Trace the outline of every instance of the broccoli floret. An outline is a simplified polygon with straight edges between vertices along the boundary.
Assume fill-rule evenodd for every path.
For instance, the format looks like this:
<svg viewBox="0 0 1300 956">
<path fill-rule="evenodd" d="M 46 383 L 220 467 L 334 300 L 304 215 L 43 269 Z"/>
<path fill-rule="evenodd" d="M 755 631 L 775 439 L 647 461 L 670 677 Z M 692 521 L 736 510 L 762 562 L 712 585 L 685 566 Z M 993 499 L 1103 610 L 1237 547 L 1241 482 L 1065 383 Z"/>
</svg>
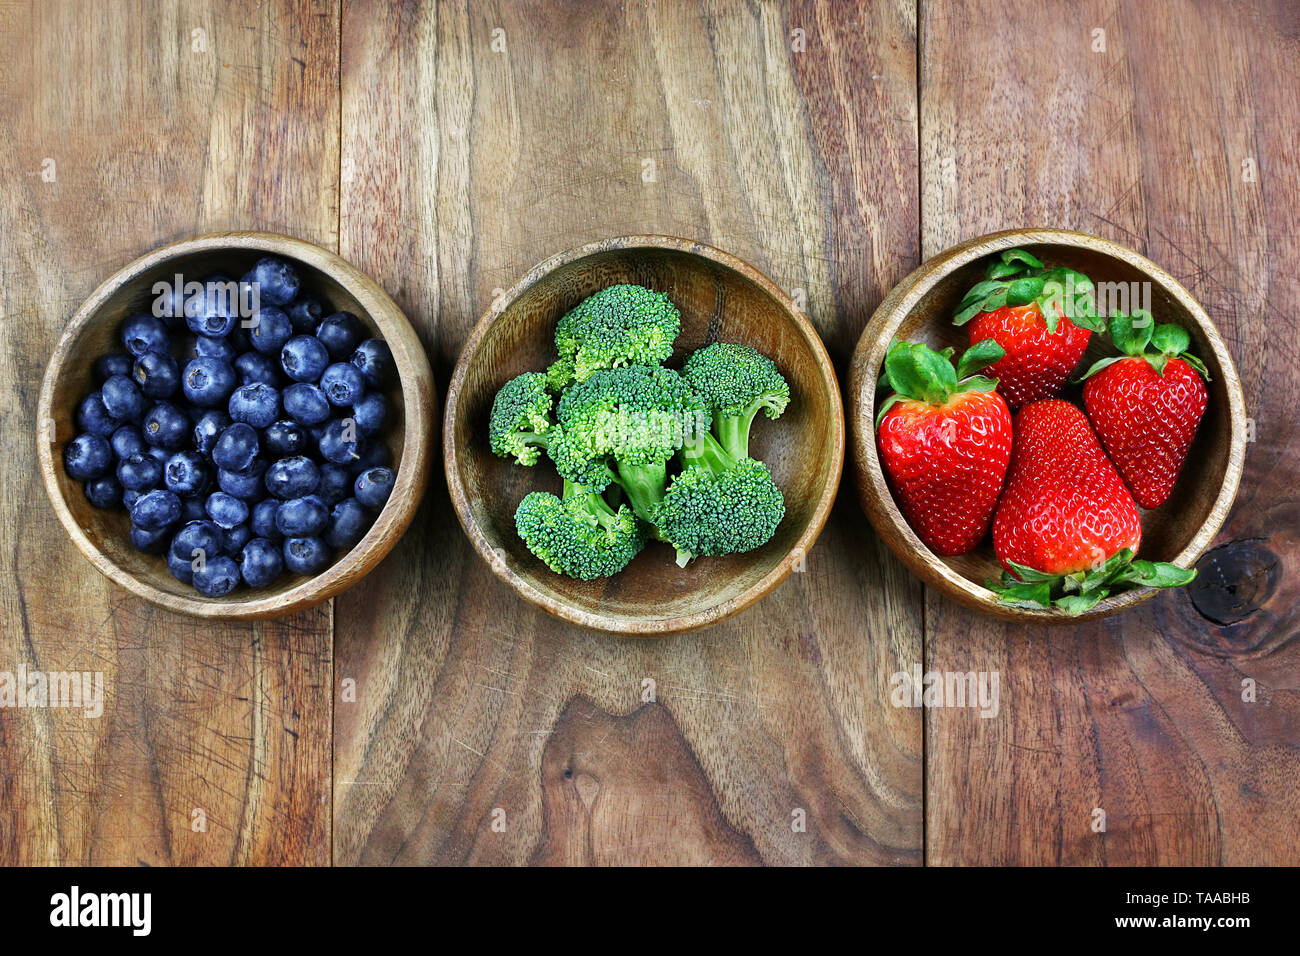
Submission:
<svg viewBox="0 0 1300 956">
<path fill-rule="evenodd" d="M 562 476 L 573 478 L 577 464 L 603 463 L 626 494 L 636 515 L 647 520 L 651 508 L 663 495 L 667 477 L 667 463 L 691 436 L 707 432 L 710 416 L 693 391 L 677 372 L 660 366 L 634 365 L 594 371 L 590 377 L 566 390 L 558 405 L 558 416 L 564 439 L 553 455 Z"/>
<path fill-rule="evenodd" d="M 524 373 L 508 381 L 495 396 L 489 419 L 489 437 L 491 450 L 501 457 L 512 458 L 521 465 L 530 466 L 535 464 L 552 439 L 549 434 L 556 425 L 553 418 L 554 398 L 547 390 L 546 376 L 541 373 Z"/>
<path fill-rule="evenodd" d="M 557 573 L 584 580 L 611 576 L 621 571 L 643 548 L 646 542 L 645 528 L 625 504 L 613 510 L 600 494 L 566 480 L 562 498 L 545 492 L 531 492 L 520 502 L 515 515 L 517 531 L 531 552 Z"/>
<path fill-rule="evenodd" d="M 559 359 L 547 372 L 548 383 L 553 391 L 561 391 L 573 382 L 583 382 L 598 370 L 633 365 L 657 365 L 671 356 L 674 342 L 681 329 L 680 313 L 667 296 L 636 285 L 622 284 L 608 287 L 586 298 L 558 321 L 555 338 Z"/>
<path fill-rule="evenodd" d="M 712 412 L 713 432 L 724 449 L 734 458 L 748 458 L 749 433 L 753 420 L 761 409 L 771 420 L 783 414 L 790 400 L 790 388 L 773 361 L 748 345 L 717 342 L 697 351 L 686 362 L 682 374 Z"/>
<path fill-rule="evenodd" d="M 677 548 L 677 564 L 684 567 L 695 555 L 715 556 L 749 551 L 768 543 L 786 513 L 782 494 L 764 463 L 748 457 L 735 458 L 726 451 L 710 433 L 682 449 L 683 470 L 668 486 L 663 497 L 652 509 L 651 516 L 660 537 Z"/>
</svg>

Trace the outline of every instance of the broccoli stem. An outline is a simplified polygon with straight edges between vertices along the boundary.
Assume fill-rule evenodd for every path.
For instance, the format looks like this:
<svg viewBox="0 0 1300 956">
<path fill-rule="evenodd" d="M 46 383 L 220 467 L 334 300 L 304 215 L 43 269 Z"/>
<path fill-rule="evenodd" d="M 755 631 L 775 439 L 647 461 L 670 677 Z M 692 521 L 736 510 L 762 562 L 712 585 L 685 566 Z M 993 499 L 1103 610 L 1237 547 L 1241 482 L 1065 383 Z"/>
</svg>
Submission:
<svg viewBox="0 0 1300 956">
<path fill-rule="evenodd" d="M 681 454 L 684 467 L 698 466 L 706 469 L 717 476 L 735 467 L 736 457 L 710 433 L 706 433 L 701 437 L 682 446 Z"/>
<path fill-rule="evenodd" d="M 755 414 L 751 412 L 738 415 L 718 415 L 714 420 L 713 431 L 722 448 L 734 458 L 748 457 L 748 445 L 750 428 Z"/>
<path fill-rule="evenodd" d="M 616 465 L 616 482 L 623 489 L 635 514 L 643 520 L 652 524 L 650 516 L 653 506 L 662 500 L 667 482 L 667 462 L 661 462 L 645 465 L 633 465 L 618 461 Z"/>
<path fill-rule="evenodd" d="M 607 531 L 613 527 L 617 518 L 616 512 L 612 509 L 601 493 L 595 492 L 580 484 L 564 479 L 563 484 L 562 499 L 567 500 L 574 498 L 581 499 L 584 508 L 590 515 L 593 523 L 598 523 Z"/>
</svg>

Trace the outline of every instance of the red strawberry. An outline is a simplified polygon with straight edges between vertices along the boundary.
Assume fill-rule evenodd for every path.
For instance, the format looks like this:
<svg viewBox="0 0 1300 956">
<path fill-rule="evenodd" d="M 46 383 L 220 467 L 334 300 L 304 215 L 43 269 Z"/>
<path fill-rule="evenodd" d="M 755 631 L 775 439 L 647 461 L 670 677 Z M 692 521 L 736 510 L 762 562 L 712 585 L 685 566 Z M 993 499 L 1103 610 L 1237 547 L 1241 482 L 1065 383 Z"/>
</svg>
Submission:
<svg viewBox="0 0 1300 956">
<path fill-rule="evenodd" d="M 987 371 L 999 380 L 998 389 L 1013 411 L 1030 402 L 1058 395 L 1085 351 L 1092 331 L 1101 331 L 1093 303 L 1093 285 L 1086 276 L 1065 267 L 1047 270 L 1041 261 L 1022 249 L 1007 250 L 987 266 L 985 280 L 976 284 L 965 294 L 953 321 L 960 326 L 974 319 L 969 330 L 971 345 L 993 338 L 1007 354 Z"/>
<path fill-rule="evenodd" d="M 970 324 L 970 340 L 972 344 L 992 338 L 1007 352 L 1007 356 L 988 369 L 990 375 L 999 379 L 999 389 L 1013 410 L 1034 401 L 1057 396 L 1070 377 L 1087 347 L 1091 332 L 1076 326 L 1064 317 L 1058 318 L 1055 331 L 1051 331 L 1037 303 L 1018 307 L 1005 306 L 994 311 L 982 313 Z"/>
<path fill-rule="evenodd" d="M 1086 410 L 1106 450 L 1139 505 L 1152 509 L 1164 503 L 1171 493 L 1209 399 L 1203 376 L 1209 377 L 1203 364 L 1196 357 L 1184 354 L 1189 344 L 1188 332 L 1174 324 L 1154 326 L 1148 315 L 1143 314 L 1141 322 L 1119 314 L 1110 321 L 1111 339 L 1125 355 L 1100 361 L 1086 374 L 1083 394 Z M 1152 343 L 1157 351 L 1147 350 Z"/>
<path fill-rule="evenodd" d="M 967 351 L 954 371 L 949 352 L 939 353 L 921 344 L 900 343 L 893 346 L 885 359 L 886 376 L 896 392 L 882 404 L 877 420 L 877 442 L 882 463 L 904 515 L 923 542 L 938 555 L 949 556 L 970 552 L 986 534 L 1010 458 L 1012 439 L 1011 416 L 992 379 L 967 374 L 1001 355 L 1001 349 L 992 342 Z"/>
<path fill-rule="evenodd" d="M 1138 508 L 1099 443 L 1082 410 L 1062 400 L 1044 400 L 1027 405 L 1015 418 L 1015 438 L 1007 485 L 993 521 L 993 543 L 999 561 L 1011 572 L 1016 564 L 1048 575 L 1067 575 L 1100 568 L 1108 558 L 1127 548 L 1137 552 L 1142 533 Z"/>
</svg>

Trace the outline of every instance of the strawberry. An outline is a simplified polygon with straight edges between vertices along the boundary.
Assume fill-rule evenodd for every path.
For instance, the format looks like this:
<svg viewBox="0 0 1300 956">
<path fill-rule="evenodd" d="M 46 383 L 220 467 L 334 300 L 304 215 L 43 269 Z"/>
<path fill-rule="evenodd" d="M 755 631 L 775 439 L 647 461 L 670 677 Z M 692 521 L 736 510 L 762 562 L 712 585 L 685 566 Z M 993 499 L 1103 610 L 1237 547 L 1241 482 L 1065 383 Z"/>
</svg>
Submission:
<svg viewBox="0 0 1300 956">
<path fill-rule="evenodd" d="M 1190 341 L 1187 331 L 1175 324 L 1154 325 L 1149 314 L 1135 313 L 1134 317 L 1115 315 L 1110 321 L 1110 339 L 1125 355 L 1098 361 L 1084 377 L 1083 399 L 1089 416 L 1109 456 L 1139 505 L 1145 508 L 1156 508 L 1167 500 L 1175 484 L 1208 401 L 1206 367 L 1195 357 L 1185 353 Z"/>
<path fill-rule="evenodd" d="M 936 554 L 950 556 L 970 552 L 986 534 L 1010 459 L 1012 439 L 1011 416 L 992 379 L 968 374 L 1004 354 L 995 342 L 986 342 L 967 351 L 954 370 L 950 350 L 940 353 L 920 344 L 898 343 L 891 348 L 885 360 L 885 376 L 895 392 L 882 405 L 877 418 L 877 442 L 882 463 L 904 515 L 923 542 Z"/>
<path fill-rule="evenodd" d="M 971 288 L 962 299 L 953 321 L 960 326 L 972 321 L 969 332 L 971 344 L 990 339 L 997 341 L 1007 355 L 986 371 L 999 380 L 998 389 L 1013 411 L 1035 400 L 1058 396 L 1086 349 L 1092 331 L 1103 329 L 1096 317 L 1092 282 L 1085 275 L 1064 267 L 1047 269 L 1041 261 L 1023 249 L 1010 249 L 988 264 L 985 279 Z"/>
<path fill-rule="evenodd" d="M 1016 416 L 1012 457 L 1006 486 L 993 520 L 994 551 L 1006 570 L 1000 585 L 989 584 L 1006 602 L 1022 606 L 1059 607 L 1072 614 L 1083 613 L 1118 588 L 1128 585 L 1168 587 L 1188 583 L 1196 573 L 1168 564 L 1132 560 L 1141 543 L 1142 531 L 1137 506 L 1102 448 L 1083 411 L 1063 400 L 1043 400 L 1026 405 Z"/>
</svg>

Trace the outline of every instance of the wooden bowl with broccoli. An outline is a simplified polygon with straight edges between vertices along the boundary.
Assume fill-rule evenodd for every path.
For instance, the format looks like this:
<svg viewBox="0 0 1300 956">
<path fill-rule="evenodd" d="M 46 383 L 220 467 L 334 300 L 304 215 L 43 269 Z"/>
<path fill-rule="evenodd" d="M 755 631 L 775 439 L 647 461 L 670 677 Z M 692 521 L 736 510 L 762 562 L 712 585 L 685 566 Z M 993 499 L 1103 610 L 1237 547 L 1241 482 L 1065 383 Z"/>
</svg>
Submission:
<svg viewBox="0 0 1300 956">
<path fill-rule="evenodd" d="M 833 368 L 815 328 L 773 282 L 734 256 L 684 238 L 635 236 L 603 240 L 561 254 L 538 265 L 492 305 L 471 334 L 451 379 L 445 414 L 445 466 L 451 495 L 464 530 L 494 572 L 524 597 L 558 617 L 595 630 L 650 636 L 693 630 L 722 620 L 765 596 L 799 565 L 825 524 L 841 475 L 844 446 L 843 408 Z"/>
</svg>

